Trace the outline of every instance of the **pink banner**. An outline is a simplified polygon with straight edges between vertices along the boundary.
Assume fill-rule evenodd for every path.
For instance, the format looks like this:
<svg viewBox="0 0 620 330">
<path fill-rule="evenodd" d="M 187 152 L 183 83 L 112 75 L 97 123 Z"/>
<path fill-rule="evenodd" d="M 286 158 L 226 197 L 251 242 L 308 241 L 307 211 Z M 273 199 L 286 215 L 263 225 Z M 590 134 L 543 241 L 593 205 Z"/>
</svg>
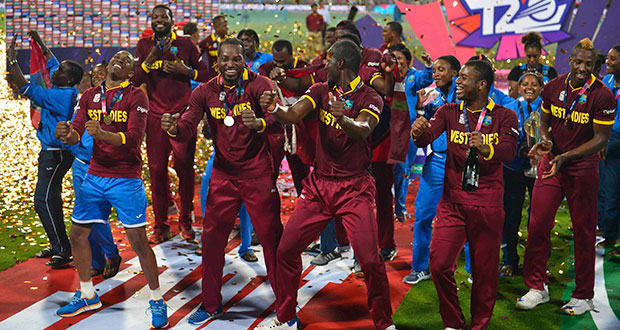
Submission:
<svg viewBox="0 0 620 330">
<path fill-rule="evenodd" d="M 471 47 L 461 46 L 456 45 L 468 36 L 468 33 L 461 29 L 455 26 L 450 24 L 448 26 L 452 36 L 453 42 L 455 46 L 455 50 L 456 56 L 461 63 L 465 63 L 469 58 L 476 55 L 475 48 Z M 468 13 L 464 6 L 458 1 L 445 1 L 444 6 L 446 12 L 448 23 L 455 19 L 463 17 L 468 15 Z"/>
<path fill-rule="evenodd" d="M 406 4 L 395 0 L 395 3 L 403 14 L 426 51 L 434 58 L 445 55 L 457 55 L 450 41 L 449 32 L 439 2 L 435 2 L 423 5 L 418 5 Z"/>
</svg>

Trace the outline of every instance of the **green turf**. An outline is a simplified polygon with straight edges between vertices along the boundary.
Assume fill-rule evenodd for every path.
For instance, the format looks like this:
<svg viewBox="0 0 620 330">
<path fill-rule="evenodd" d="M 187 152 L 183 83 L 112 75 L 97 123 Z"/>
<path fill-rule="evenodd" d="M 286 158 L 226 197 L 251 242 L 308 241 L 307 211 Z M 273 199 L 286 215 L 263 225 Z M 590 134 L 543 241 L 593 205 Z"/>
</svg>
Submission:
<svg viewBox="0 0 620 330">
<path fill-rule="evenodd" d="M 507 278 L 500 278 L 498 297 L 489 329 L 560 329 L 561 320 L 559 310 L 563 302 L 568 267 L 571 263 L 566 261 L 572 253 L 572 233 L 569 228 L 570 222 L 567 210 L 561 208 L 556 217 L 556 225 L 552 232 L 552 252 L 548 267 L 556 277 L 556 281 L 550 286 L 551 301 L 527 312 L 515 310 L 515 300 L 528 291 L 520 275 Z M 394 314 L 394 321 L 399 329 L 442 329 L 443 325 L 438 310 L 438 299 L 432 280 L 427 280 L 414 285 Z M 467 281 L 468 276 L 463 267 L 465 259 L 461 256 L 455 278 L 458 286 L 460 303 L 468 323 L 472 319 L 469 311 L 470 303 L 471 286 Z M 527 221 L 522 221 L 521 230 L 523 234 L 520 240 L 518 250 L 522 261 L 527 233 Z"/>
</svg>

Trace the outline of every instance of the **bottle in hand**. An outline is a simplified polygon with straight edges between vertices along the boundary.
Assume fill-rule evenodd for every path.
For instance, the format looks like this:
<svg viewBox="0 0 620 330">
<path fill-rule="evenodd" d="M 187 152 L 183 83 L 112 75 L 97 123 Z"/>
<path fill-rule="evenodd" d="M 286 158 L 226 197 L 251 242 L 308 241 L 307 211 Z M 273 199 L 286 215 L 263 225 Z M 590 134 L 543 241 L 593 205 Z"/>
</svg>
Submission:
<svg viewBox="0 0 620 330">
<path fill-rule="evenodd" d="M 463 169 L 462 184 L 462 189 L 465 191 L 476 191 L 478 187 L 479 175 L 479 168 L 478 155 L 477 148 L 473 147 L 474 148 L 470 148 L 468 156 L 465 165 Z"/>
</svg>

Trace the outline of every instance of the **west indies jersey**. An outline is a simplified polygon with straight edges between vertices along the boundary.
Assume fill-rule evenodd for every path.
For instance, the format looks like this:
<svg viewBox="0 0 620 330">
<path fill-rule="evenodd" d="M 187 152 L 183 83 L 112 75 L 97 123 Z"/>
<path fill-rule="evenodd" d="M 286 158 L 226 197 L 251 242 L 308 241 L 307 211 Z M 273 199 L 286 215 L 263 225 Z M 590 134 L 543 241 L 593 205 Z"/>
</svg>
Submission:
<svg viewBox="0 0 620 330">
<path fill-rule="evenodd" d="M 514 111 L 496 104 L 489 98 L 486 115 L 480 130 L 483 136 L 484 143 L 491 146 L 491 154 L 486 158 L 479 154 L 479 185 L 477 191 L 473 192 L 462 191 L 462 171 L 466 161 L 469 144 L 463 113 L 463 103 L 448 103 L 439 108 L 429 122 L 432 126 L 413 140 L 418 147 L 423 147 L 429 144 L 445 131 L 447 135 L 447 151 L 444 186 L 442 198 L 444 202 L 469 205 L 503 207 L 503 189 L 502 162 L 508 162 L 514 159 L 517 151 L 517 143 L 519 134 L 517 117 Z M 470 127 L 470 132 L 474 130 L 482 110 L 467 110 L 466 112 Z"/>
<path fill-rule="evenodd" d="M 130 85 L 129 81 L 125 81 L 118 87 L 106 89 L 105 98 L 108 108 L 117 94 L 121 92 L 116 103 L 107 112 L 112 121 L 108 126 L 104 121 L 101 98 L 101 87 L 97 86 L 86 90 L 80 99 L 73 124 L 73 127 L 80 137 L 84 135 L 85 123 L 90 120 L 99 121 L 102 130 L 120 134 L 122 139 L 122 145 L 116 146 L 101 140 L 94 139 L 91 160 L 88 173 L 97 176 L 115 178 L 141 178 L 141 155 L 140 146 L 145 132 L 147 116 L 149 106 L 147 98 L 140 88 Z"/>
<path fill-rule="evenodd" d="M 544 88 L 542 96 L 543 103 L 541 109 L 544 113 L 551 114 L 550 128 L 553 145 L 552 154 L 558 155 L 576 148 L 593 138 L 594 134 L 593 124 L 610 125 L 614 124 L 616 106 L 614 97 L 608 87 L 599 80 L 591 76 L 594 82 L 575 105 L 565 126 L 566 106 L 568 109 L 579 93 L 582 87 L 574 88 L 569 84 L 566 91 L 568 75 L 564 74 L 550 81 Z M 586 157 L 565 163 L 562 167 L 567 170 L 574 170 L 591 169 L 598 166 L 598 156 L 596 153 Z"/>
<path fill-rule="evenodd" d="M 185 110 L 192 90 L 190 77 L 177 74 L 168 74 L 163 71 L 163 67 L 164 61 L 173 61 L 177 59 L 195 70 L 192 79 L 201 82 L 207 81 L 208 73 L 206 65 L 200 58 L 200 54 L 196 45 L 192 38 L 179 36 L 172 32 L 172 47 L 176 47 L 177 51 L 176 57 L 170 52 L 166 53 L 149 68 L 143 63 L 154 46 L 155 41 L 154 37 L 142 38 L 138 43 L 136 50 L 136 55 L 137 59 L 135 73 L 132 80 L 133 84 L 138 87 L 145 82 L 149 98 L 150 114 L 160 118 L 163 113 L 177 113 Z"/>
<path fill-rule="evenodd" d="M 208 65 L 208 80 L 216 76 L 217 76 L 218 72 L 216 68 L 217 54 L 219 45 L 222 41 L 229 37 L 222 38 L 218 37 L 214 32 L 212 34 L 200 41 L 198 45 L 200 49 L 200 54 L 206 53 L 207 57 Z"/>
<path fill-rule="evenodd" d="M 328 83 L 319 83 L 310 87 L 301 99 L 308 99 L 312 103 L 313 109 L 317 111 L 318 129 L 318 138 L 314 166 L 314 170 L 318 175 L 335 178 L 346 178 L 359 175 L 368 169 L 371 161 L 371 149 L 369 139 L 358 140 L 347 135 L 331 113 L 331 107 L 329 103 L 329 92 L 338 97 L 338 91 L 329 87 Z M 362 112 L 367 112 L 379 120 L 383 102 L 381 98 L 373 89 L 362 82 L 359 76 L 350 83 L 351 90 L 345 93 L 344 97 L 352 102 L 352 106 L 344 112 L 345 116 L 354 119 Z"/>
<path fill-rule="evenodd" d="M 242 123 L 241 111 L 246 109 L 254 112 L 257 118 L 265 119 L 265 113 L 259 103 L 260 96 L 266 91 L 272 91 L 271 81 L 244 68 L 240 92 L 233 86 L 226 86 L 221 80 L 219 75 L 208 82 L 197 87 L 190 98 L 189 107 L 178 120 L 178 130 L 176 138 L 182 141 L 189 140 L 193 135 L 199 122 L 206 112 L 209 127 L 212 133 L 215 147 L 215 156 L 212 174 L 214 178 L 225 179 L 248 179 L 272 174 L 271 157 L 267 137 L 263 130 L 259 131 L 250 129 Z M 229 127 L 224 124 L 224 120 L 227 115 L 225 103 L 219 99 L 222 89 L 225 93 L 229 107 L 229 113 L 234 119 L 233 125 Z"/>
</svg>

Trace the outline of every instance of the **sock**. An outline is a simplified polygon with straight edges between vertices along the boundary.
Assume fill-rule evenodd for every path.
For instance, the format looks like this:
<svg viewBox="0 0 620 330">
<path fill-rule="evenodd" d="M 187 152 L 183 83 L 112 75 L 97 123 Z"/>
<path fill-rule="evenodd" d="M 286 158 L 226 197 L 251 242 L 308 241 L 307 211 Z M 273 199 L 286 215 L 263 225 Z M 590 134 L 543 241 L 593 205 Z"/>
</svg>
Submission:
<svg viewBox="0 0 620 330">
<path fill-rule="evenodd" d="M 93 297 L 95 293 L 92 281 L 82 282 L 80 280 L 80 286 L 82 294 L 82 298 L 86 298 L 89 299 Z"/>
<path fill-rule="evenodd" d="M 158 289 L 150 289 L 150 293 L 151 297 L 152 300 L 157 301 L 163 299 L 163 297 L 161 293 L 160 288 L 156 288 Z"/>
</svg>

